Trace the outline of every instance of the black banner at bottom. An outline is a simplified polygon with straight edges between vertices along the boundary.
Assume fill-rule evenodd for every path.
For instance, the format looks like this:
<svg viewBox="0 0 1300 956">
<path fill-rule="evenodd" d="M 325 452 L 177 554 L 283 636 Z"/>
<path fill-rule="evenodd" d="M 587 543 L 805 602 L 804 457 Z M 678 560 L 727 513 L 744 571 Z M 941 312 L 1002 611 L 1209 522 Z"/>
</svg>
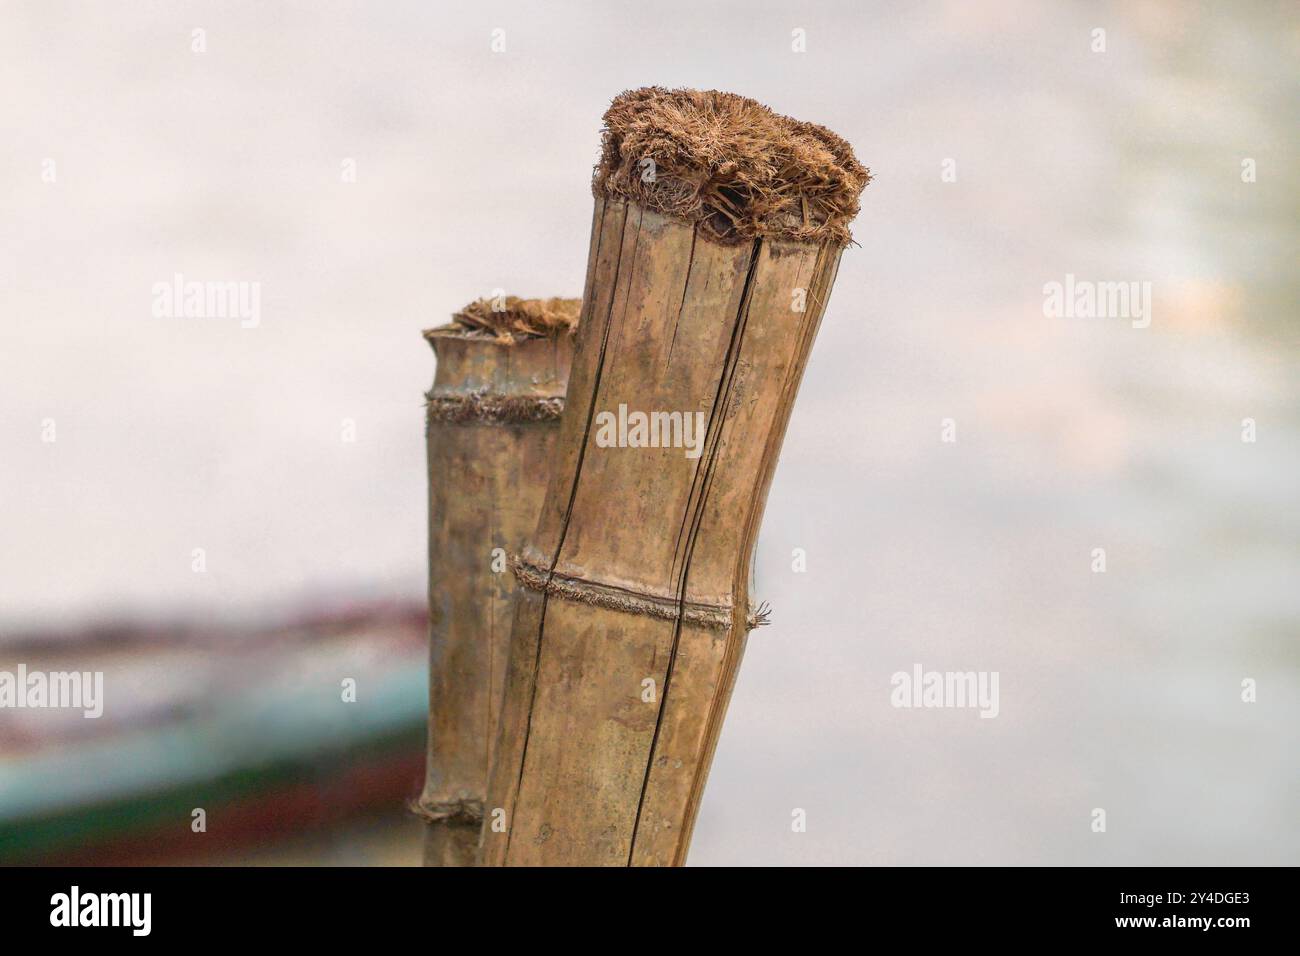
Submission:
<svg viewBox="0 0 1300 956">
<path fill-rule="evenodd" d="M 775 931 L 822 935 L 847 932 L 859 940 L 904 933 L 923 945 L 946 940 L 1120 939 L 1181 945 L 1200 940 L 1226 946 L 1275 936 L 1290 920 L 1283 912 L 1293 874 L 1287 869 L 1019 869 L 733 870 L 689 869 L 666 871 L 215 868 L 97 869 L 0 869 L 0 917 L 7 940 L 75 935 L 79 944 L 159 940 L 216 944 L 247 941 L 338 944 L 380 942 L 401 933 L 432 946 L 467 946 L 466 929 L 483 934 L 475 945 L 539 938 L 558 943 L 600 940 L 602 946 L 658 945 L 647 940 L 689 919 L 693 944 L 712 930 L 731 945 L 749 938 L 772 946 Z"/>
</svg>

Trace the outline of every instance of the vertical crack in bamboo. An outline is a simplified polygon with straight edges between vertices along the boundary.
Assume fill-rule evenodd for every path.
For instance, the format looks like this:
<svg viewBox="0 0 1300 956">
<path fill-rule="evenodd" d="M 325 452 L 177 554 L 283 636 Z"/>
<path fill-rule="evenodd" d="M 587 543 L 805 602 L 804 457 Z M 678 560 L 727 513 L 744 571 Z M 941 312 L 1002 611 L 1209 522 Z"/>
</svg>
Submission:
<svg viewBox="0 0 1300 956">
<path fill-rule="evenodd" d="M 796 392 L 821 320 L 838 261 L 838 251 L 824 243 L 818 251 L 811 276 L 825 286 L 815 298 L 810 287 L 809 298 L 815 305 L 810 320 L 803 323 L 796 361 L 789 367 L 782 389 L 783 398 L 781 421 L 769 434 L 763 457 L 774 459 L 779 452 L 779 446 L 791 413 Z M 705 725 L 706 750 L 695 771 L 686 818 L 691 826 L 697 816 L 704 785 L 720 734 L 723 716 L 735 682 L 747 639 L 742 632 L 737 640 L 728 644 L 722 670 L 730 676 L 728 683 L 711 701 Z M 769 470 L 763 487 L 755 497 L 746 519 L 744 540 L 755 542 L 773 472 Z M 752 571 L 752 553 L 740 551 L 736 554 L 735 588 L 748 587 L 749 582 L 743 579 Z M 689 830 L 684 832 L 671 861 L 675 865 L 684 865 L 691 834 Z M 832 269 L 825 268 L 829 259 Z"/>
<path fill-rule="evenodd" d="M 686 584 L 695 537 L 699 527 L 716 457 L 717 444 L 721 437 L 722 423 L 720 418 L 715 428 L 714 419 L 720 406 L 724 409 L 734 376 L 737 347 L 743 337 L 750 293 L 761 246 L 761 240 L 755 240 L 741 293 L 739 310 L 733 325 L 732 339 L 724 362 L 724 375 L 711 408 L 706 436 L 712 435 L 713 441 L 705 440 L 706 453 L 702 490 L 689 514 L 683 517 L 683 529 L 689 521 L 692 530 L 686 542 L 677 588 L 679 615 L 674 627 L 673 638 L 650 747 L 651 756 L 656 752 L 680 641 L 686 598 Z M 632 865 L 645 797 L 653 764 L 647 763 L 634 821 L 627 865 Z M 693 260 L 696 236 L 693 229 L 690 259 Z M 675 549 L 682 546 L 680 529 Z M 691 264 L 688 259 L 688 285 Z M 701 469 L 696 468 L 697 479 Z"/>
<path fill-rule="evenodd" d="M 581 475 L 581 468 L 585 450 L 585 444 L 579 448 L 576 467 L 571 483 L 571 489 L 560 533 L 560 548 L 564 539 Z M 526 762 L 528 741 L 531 735 L 531 727 L 536 687 L 535 682 L 530 697 L 522 743 L 523 749 L 519 765 L 519 780 L 521 783 Z M 613 297 L 603 326 L 600 350 L 596 367 L 593 391 L 598 390 L 608 341 L 609 323 L 613 308 Z M 540 664 L 541 646 L 540 633 L 545 621 L 549 595 L 549 591 L 544 591 L 541 600 L 541 619 L 539 625 L 539 635 L 534 672 Z M 623 244 L 626 230 L 627 212 L 625 206 L 619 230 L 619 249 L 616 260 L 616 269 L 621 268 Z M 559 555 L 558 546 L 547 569 L 547 585 L 554 574 L 556 561 Z M 589 431 L 594 410 L 594 401 L 587 411 L 585 430 Z M 508 854 L 512 829 L 507 831 L 506 850 Z M 597 238 L 597 256 L 601 239 Z M 598 207 L 597 216 L 601 214 L 603 207 Z M 518 784 L 514 790 L 518 794 Z"/>
</svg>

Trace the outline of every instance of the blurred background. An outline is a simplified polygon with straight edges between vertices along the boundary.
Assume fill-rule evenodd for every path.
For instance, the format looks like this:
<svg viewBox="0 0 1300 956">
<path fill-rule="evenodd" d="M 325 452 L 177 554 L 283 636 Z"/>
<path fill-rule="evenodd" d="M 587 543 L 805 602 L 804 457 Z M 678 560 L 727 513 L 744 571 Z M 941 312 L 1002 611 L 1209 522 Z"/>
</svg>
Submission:
<svg viewBox="0 0 1300 956">
<path fill-rule="evenodd" d="M 0 709 L 0 860 L 416 864 L 420 831 L 405 802 L 417 794 L 423 758 L 425 494 L 422 401 L 434 364 L 419 332 L 481 294 L 580 295 L 601 113 L 616 92 L 648 84 L 733 90 L 843 134 L 873 173 L 790 427 L 760 537 L 755 595 L 773 604 L 773 626 L 753 633 L 696 829 L 691 864 L 1294 864 L 1299 861 L 1300 334 L 1297 289 L 1297 11 L 1291 3 L 774 3 L 0 2 L 0 463 L 0 668 L 103 670 L 105 715 Z M 927 668 L 1000 672 L 1000 715 L 890 707 L 891 674 Z M 154 317 L 153 287 L 174 277 L 261 283 L 261 322 Z M 1044 285 L 1065 279 L 1151 282 L 1152 321 L 1044 317 Z M 357 703 L 339 703 L 343 679 L 356 680 Z M 1092 832 L 1093 808 L 1106 809 L 1107 832 Z"/>
</svg>

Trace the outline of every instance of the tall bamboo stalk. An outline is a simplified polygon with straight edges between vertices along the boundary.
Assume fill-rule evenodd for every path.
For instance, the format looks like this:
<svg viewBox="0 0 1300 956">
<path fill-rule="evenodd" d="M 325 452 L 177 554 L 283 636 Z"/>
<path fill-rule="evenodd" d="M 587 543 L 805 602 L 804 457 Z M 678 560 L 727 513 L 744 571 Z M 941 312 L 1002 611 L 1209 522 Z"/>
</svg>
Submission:
<svg viewBox="0 0 1300 956">
<path fill-rule="evenodd" d="M 763 621 L 750 596 L 751 556 L 787 422 L 868 174 L 846 143 L 825 129 L 777 116 L 755 102 L 728 94 L 651 89 L 622 94 L 606 114 L 582 315 L 553 472 L 537 529 L 514 563 L 519 582 L 504 706 L 485 806 L 482 862 L 488 865 L 674 865 L 684 863 L 703 788 L 750 628 Z M 687 428 L 700 412 L 696 448 Z"/>
<path fill-rule="evenodd" d="M 429 504 L 430 694 L 426 783 L 418 806 L 426 821 L 425 865 L 472 866 L 477 847 L 483 797 L 504 680 L 514 584 L 505 561 L 535 525 L 554 448 L 572 352 L 571 328 L 578 315 L 578 300 L 508 300 L 494 304 L 484 299 L 457 313 L 452 324 L 424 333 L 437 356 L 435 382 L 427 397 L 427 452 Z"/>
</svg>

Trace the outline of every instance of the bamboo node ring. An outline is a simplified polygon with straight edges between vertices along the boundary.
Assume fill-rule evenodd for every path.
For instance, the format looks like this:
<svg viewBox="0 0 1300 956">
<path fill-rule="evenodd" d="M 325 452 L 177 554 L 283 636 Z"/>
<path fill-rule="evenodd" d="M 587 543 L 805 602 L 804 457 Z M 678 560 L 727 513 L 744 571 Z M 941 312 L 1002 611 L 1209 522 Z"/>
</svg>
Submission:
<svg viewBox="0 0 1300 956">
<path fill-rule="evenodd" d="M 532 396 L 491 394 L 483 388 L 472 392 L 456 394 L 426 394 L 428 420 L 454 424 L 522 424 L 557 421 L 564 414 L 565 398 L 557 396 Z"/>
<path fill-rule="evenodd" d="M 613 610 L 674 621 L 680 619 L 684 622 L 714 629 L 729 629 L 733 624 L 733 606 L 729 604 L 711 604 L 700 602 L 680 601 L 604 583 L 551 572 L 516 555 L 511 556 L 511 567 L 520 585 L 528 589 L 567 600 Z M 745 626 L 749 630 L 770 624 L 770 604 L 764 602 L 746 615 Z"/>
<path fill-rule="evenodd" d="M 429 823 L 448 821 L 457 821 L 472 824 L 481 824 L 483 819 L 483 804 L 481 800 L 469 799 L 463 799 L 448 802 L 430 803 L 411 801 L 409 810 Z"/>
</svg>

